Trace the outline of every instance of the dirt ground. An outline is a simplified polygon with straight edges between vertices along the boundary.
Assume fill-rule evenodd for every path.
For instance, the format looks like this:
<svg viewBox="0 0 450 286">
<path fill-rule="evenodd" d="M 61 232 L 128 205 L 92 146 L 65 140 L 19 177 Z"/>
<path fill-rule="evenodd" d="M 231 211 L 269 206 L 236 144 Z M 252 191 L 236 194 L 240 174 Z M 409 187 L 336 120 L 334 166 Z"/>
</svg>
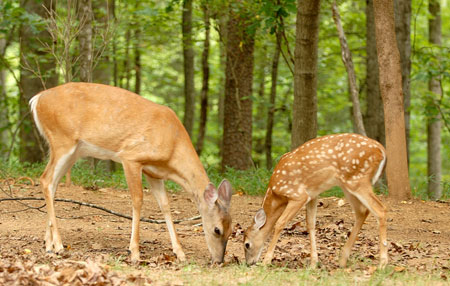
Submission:
<svg viewBox="0 0 450 286">
<path fill-rule="evenodd" d="M 414 200 L 396 203 L 381 197 L 382 201 L 388 206 L 389 265 L 421 272 L 448 270 L 450 266 L 450 202 L 433 202 Z M 131 221 L 91 208 L 63 202 L 56 202 L 56 211 L 59 221 L 59 227 L 66 250 L 62 257 L 63 259 L 83 261 L 101 256 L 114 260 L 129 260 L 127 252 L 131 230 Z M 32 257 L 34 262 L 41 263 L 55 258 L 45 254 L 43 242 L 46 216 L 45 210 L 29 209 L 24 205 L 38 207 L 43 205 L 43 201 L 2 201 L 0 205 L 0 260 L 17 257 Z M 339 254 L 354 221 L 350 206 L 339 198 L 320 198 L 317 217 L 317 229 L 319 258 L 322 268 L 331 270 L 336 268 Z M 306 266 L 309 260 L 309 242 L 305 226 L 305 213 L 304 208 L 284 231 L 276 249 L 274 263 L 291 268 L 300 268 Z M 141 231 L 140 248 L 142 264 L 147 267 L 176 267 L 169 237 L 165 224 L 153 224 L 141 222 Z M 234 230 L 227 247 L 226 263 L 245 262 L 242 243 L 242 232 L 250 223 L 256 211 L 261 205 L 262 197 L 258 197 L 235 194 L 232 199 L 231 208 Z M 131 215 L 131 203 L 128 190 L 109 189 L 87 190 L 79 186 L 65 187 L 61 185 L 58 190 L 57 197 L 92 203 L 125 214 Z M 370 215 L 364 225 L 350 258 L 349 266 L 355 268 L 378 264 L 378 227 L 375 218 Z M 210 261 L 201 226 L 196 225 L 200 220 L 179 223 L 176 227 L 187 258 L 200 265 L 207 265 Z M 184 219 L 198 215 L 198 211 L 187 192 L 169 193 L 173 219 Z M 3 182 L 2 189 L 16 197 L 43 197 L 39 187 L 23 183 L 8 186 Z M 163 219 L 155 200 L 147 190 L 144 196 L 143 216 L 147 218 Z M 7 194 L 1 192 L 0 198 L 6 198 Z"/>
</svg>

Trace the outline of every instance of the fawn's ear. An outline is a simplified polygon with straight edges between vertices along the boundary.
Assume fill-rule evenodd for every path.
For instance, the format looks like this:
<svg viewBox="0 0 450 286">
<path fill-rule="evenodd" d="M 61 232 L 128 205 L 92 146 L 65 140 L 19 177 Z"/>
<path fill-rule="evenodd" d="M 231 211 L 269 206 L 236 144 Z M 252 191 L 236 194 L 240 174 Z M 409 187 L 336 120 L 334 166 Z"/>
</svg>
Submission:
<svg viewBox="0 0 450 286">
<path fill-rule="evenodd" d="M 209 183 L 206 188 L 204 194 L 204 198 L 209 207 L 215 206 L 214 205 L 218 198 L 218 193 L 216 189 L 212 183 Z"/>
<path fill-rule="evenodd" d="M 228 211 L 230 204 L 233 190 L 232 189 L 231 183 L 228 180 L 224 179 L 220 184 L 218 188 L 218 194 L 220 202 L 225 206 Z"/>
<path fill-rule="evenodd" d="M 261 229 L 259 228 L 263 227 L 266 222 L 266 214 L 264 210 L 262 208 L 258 210 L 254 218 L 254 223 L 255 221 L 254 227 L 257 229 Z"/>
</svg>

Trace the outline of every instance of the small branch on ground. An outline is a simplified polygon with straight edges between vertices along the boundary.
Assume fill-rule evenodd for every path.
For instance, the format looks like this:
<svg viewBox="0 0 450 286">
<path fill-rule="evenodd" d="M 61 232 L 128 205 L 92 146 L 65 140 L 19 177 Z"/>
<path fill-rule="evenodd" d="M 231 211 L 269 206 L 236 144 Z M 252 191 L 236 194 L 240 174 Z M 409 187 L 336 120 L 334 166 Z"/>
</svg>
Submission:
<svg viewBox="0 0 450 286">
<path fill-rule="evenodd" d="M 127 215 L 122 214 L 105 208 L 94 204 L 77 201 L 68 199 L 56 198 L 55 201 L 70 203 L 76 204 L 93 208 L 98 209 L 111 214 L 127 219 L 132 220 L 132 217 Z M 44 198 L 28 197 L 12 197 L 8 198 L 4 198 L 0 199 L 0 203 L 4 201 L 20 201 L 33 200 L 44 201 Z M 174 224 L 178 224 L 182 222 L 188 221 L 192 221 L 197 220 L 201 218 L 201 216 L 194 216 L 194 217 L 182 219 L 174 220 L 173 221 Z M 161 224 L 165 223 L 165 220 L 158 220 L 145 218 L 141 218 L 140 221 L 157 224 Z"/>
</svg>

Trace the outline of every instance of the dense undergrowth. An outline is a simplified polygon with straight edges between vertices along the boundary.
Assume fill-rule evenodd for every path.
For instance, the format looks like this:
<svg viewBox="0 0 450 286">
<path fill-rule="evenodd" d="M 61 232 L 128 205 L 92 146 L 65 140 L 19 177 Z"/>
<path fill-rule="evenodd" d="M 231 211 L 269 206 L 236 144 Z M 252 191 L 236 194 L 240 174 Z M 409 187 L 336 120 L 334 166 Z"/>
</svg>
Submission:
<svg viewBox="0 0 450 286">
<path fill-rule="evenodd" d="M 219 168 L 210 167 L 206 170 L 211 181 L 217 186 L 223 179 L 227 179 L 232 183 L 235 193 L 238 192 L 249 195 L 264 195 L 271 175 L 272 171 L 265 168 L 255 168 L 245 171 L 228 168 L 222 173 Z M 106 188 L 104 187 L 127 189 L 126 182 L 121 165 L 117 163 L 115 172 L 109 172 L 104 164 L 101 162 L 93 166 L 89 160 L 80 160 L 73 166 L 71 177 L 74 184 L 82 186 L 88 189 Z M 25 163 L 20 163 L 16 161 L 11 163 L 4 162 L 0 162 L 0 179 L 11 178 L 29 177 L 33 179 L 38 179 L 45 169 L 45 163 L 37 163 L 33 164 Z M 426 177 L 420 178 L 411 174 L 411 186 L 413 197 L 425 200 L 428 199 L 427 190 L 427 182 Z M 445 200 L 450 199 L 450 181 L 442 181 L 443 189 L 443 195 L 441 199 Z M 342 197 L 343 194 L 339 187 L 335 187 L 322 194 L 322 196 L 331 196 Z M 388 190 L 386 184 L 382 182 L 378 182 L 375 188 L 376 193 L 388 195 Z M 170 181 L 166 181 L 166 188 L 172 192 L 176 192 L 180 190 L 180 186 Z M 144 187 L 148 187 L 147 182 L 143 179 Z"/>
</svg>

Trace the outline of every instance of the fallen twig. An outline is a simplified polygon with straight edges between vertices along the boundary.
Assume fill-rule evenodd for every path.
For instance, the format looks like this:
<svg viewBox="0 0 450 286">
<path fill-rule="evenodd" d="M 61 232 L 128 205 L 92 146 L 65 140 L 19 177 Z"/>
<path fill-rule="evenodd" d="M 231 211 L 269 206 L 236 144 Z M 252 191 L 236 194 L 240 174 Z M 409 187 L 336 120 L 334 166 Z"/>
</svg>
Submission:
<svg viewBox="0 0 450 286">
<path fill-rule="evenodd" d="M 71 203 L 98 209 L 111 214 L 127 219 L 132 220 L 132 217 L 127 215 L 122 214 L 105 208 L 94 204 L 82 202 L 70 199 L 56 198 L 55 201 Z M 15 201 L 36 200 L 41 201 L 45 200 L 44 198 L 34 197 L 11 197 L 9 198 L 4 198 L 0 199 L 0 202 L 7 201 Z M 174 220 L 173 219 L 173 223 L 176 224 L 187 221 L 191 221 L 196 220 L 202 217 L 198 215 L 190 218 Z M 158 220 L 145 218 L 141 218 L 140 221 L 157 224 L 161 224 L 165 223 L 165 220 Z"/>
</svg>

